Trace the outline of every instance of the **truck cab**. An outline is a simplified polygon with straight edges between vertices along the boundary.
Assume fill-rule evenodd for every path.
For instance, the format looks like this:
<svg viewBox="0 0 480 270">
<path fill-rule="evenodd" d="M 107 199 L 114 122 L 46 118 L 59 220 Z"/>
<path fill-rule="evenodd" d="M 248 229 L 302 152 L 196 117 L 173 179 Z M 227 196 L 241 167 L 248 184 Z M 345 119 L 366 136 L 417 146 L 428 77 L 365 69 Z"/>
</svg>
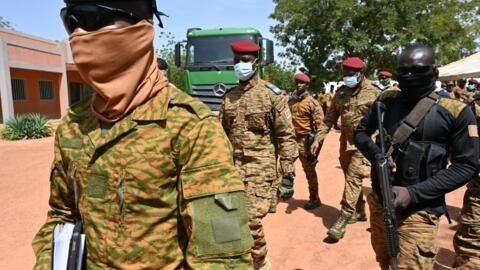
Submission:
<svg viewBox="0 0 480 270">
<path fill-rule="evenodd" d="M 230 45 L 233 41 L 242 40 L 250 40 L 260 45 L 261 49 L 259 57 L 260 65 L 260 76 L 263 76 L 263 67 L 273 62 L 273 41 L 263 38 L 260 32 L 253 28 L 218 28 L 208 29 L 192 28 L 187 30 L 187 40 L 175 44 L 175 65 L 180 68 L 182 65 L 185 70 L 185 91 L 204 102 L 212 111 L 217 112 L 219 110 L 223 97 L 228 89 L 234 87 L 238 84 L 238 80 L 234 74 L 233 54 Z M 186 55 L 182 64 L 182 55 Z"/>
</svg>

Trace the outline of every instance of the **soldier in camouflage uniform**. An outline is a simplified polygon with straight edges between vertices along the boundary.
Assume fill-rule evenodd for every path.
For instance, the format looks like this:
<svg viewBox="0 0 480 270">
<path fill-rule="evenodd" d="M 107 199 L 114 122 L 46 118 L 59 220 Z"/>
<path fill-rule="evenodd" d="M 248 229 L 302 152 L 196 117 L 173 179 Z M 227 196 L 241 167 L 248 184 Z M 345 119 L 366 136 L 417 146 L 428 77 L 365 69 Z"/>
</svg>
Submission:
<svg viewBox="0 0 480 270">
<path fill-rule="evenodd" d="M 480 269 L 480 176 L 477 174 L 467 185 L 467 190 L 464 195 L 463 204 L 458 228 L 454 236 L 453 243 L 456 255 L 454 265 L 455 269 L 460 270 L 475 270 Z"/>
<path fill-rule="evenodd" d="M 480 269 L 480 176 L 477 174 L 467 185 L 467 190 L 464 195 L 463 204 L 458 228 L 454 236 L 453 243 L 456 254 L 454 268 L 460 270 L 473 270 Z M 480 107 L 475 99 L 474 95 L 471 95 L 468 104 L 474 112 L 476 117 L 478 128 L 480 121 Z M 478 83 L 475 79 L 469 79 L 467 89 L 473 94 Z"/>
<path fill-rule="evenodd" d="M 331 106 L 327 111 L 323 125 L 318 130 L 312 149 L 312 153 L 317 150 L 334 124 L 340 116 L 341 121 L 340 152 L 339 158 L 341 167 L 345 176 L 345 186 L 341 203 L 341 211 L 339 217 L 327 233 L 332 240 L 338 241 L 344 236 L 347 223 L 354 223 L 358 221 L 366 221 L 365 206 L 362 189 L 362 179 L 369 176 L 369 163 L 354 145 L 353 140 L 354 131 L 360 120 L 364 116 L 375 99 L 381 91 L 377 88 L 373 86 L 371 81 L 366 78 L 363 73 L 364 63 L 359 57 L 351 57 L 344 60 L 342 64 L 342 68 L 344 77 L 344 85 L 338 89 L 335 95 Z"/>
<path fill-rule="evenodd" d="M 324 115 L 321 107 L 318 101 L 309 94 L 306 90 L 310 82 L 310 78 L 305 73 L 297 73 L 294 77 L 296 85 L 296 89 L 292 94 L 289 100 L 288 104 L 292 113 L 292 120 L 298 145 L 299 153 L 299 157 L 308 182 L 309 194 L 309 201 L 305 204 L 304 208 L 308 210 L 314 209 L 322 205 L 319 195 L 318 179 L 315 167 L 317 160 L 317 156 L 310 153 L 310 145 L 307 146 L 307 136 L 312 135 L 319 129 L 323 121 Z"/>
<path fill-rule="evenodd" d="M 260 79 L 257 74 L 260 46 L 253 42 L 241 40 L 231 44 L 234 55 L 235 73 L 240 81 L 238 86 L 228 92 L 224 98 L 220 111 L 219 118 L 233 146 L 235 165 L 238 169 L 243 179 L 246 191 L 250 230 L 255 243 L 252 252 L 255 269 L 271 269 L 270 263 L 267 258 L 267 249 L 262 220 L 268 212 L 271 201 L 271 187 L 277 177 L 277 161 L 278 159 L 284 176 L 278 189 L 279 197 L 285 200 L 293 196 L 294 162 L 298 154 L 297 146 L 291 122 L 291 114 L 285 98 L 280 95 L 280 90 L 275 86 Z"/>
<path fill-rule="evenodd" d="M 253 240 L 249 232 L 244 186 L 239 174 L 232 163 L 232 148 L 218 120 L 207 107 L 170 84 L 157 65 L 153 41 L 154 36 L 153 13 L 160 19 L 154 0 L 130 1 L 68 1 L 61 13 L 70 38 L 73 59 L 82 78 L 96 90 L 92 98 L 73 105 L 58 127 L 55 135 L 54 156 L 50 179 L 50 209 L 46 221 L 33 240 L 36 262 L 34 269 L 52 269 L 52 230 L 56 224 L 81 220 L 86 238 L 86 269 L 254 269 L 250 253 Z M 125 10 L 111 13 L 110 8 Z"/>
<path fill-rule="evenodd" d="M 408 47 L 399 55 L 397 66 L 398 79 L 401 91 L 385 91 L 377 99 L 385 105 L 383 124 L 387 139 L 395 133 L 420 100 L 434 98 L 435 102 L 431 106 L 421 119 L 405 142 L 393 146 L 389 164 L 392 169 L 392 190 L 394 194 L 394 205 L 397 216 L 396 224 L 398 235 L 399 253 L 397 257 L 398 269 L 433 269 L 435 258 L 439 248 L 436 244 L 440 215 L 446 213 L 445 194 L 465 184 L 477 172 L 479 151 L 478 132 L 474 115 L 469 107 L 454 99 L 428 96 L 435 90 L 438 76 L 433 49 L 420 43 Z M 371 242 L 381 269 L 387 270 L 391 264 L 387 246 L 387 234 L 383 217 L 382 192 L 377 174 L 372 173 L 372 192 L 367 197 L 370 210 Z M 370 138 L 378 129 L 378 119 L 376 110 L 371 109 L 357 127 L 355 134 L 355 143 L 359 149 L 371 162 L 375 162 L 375 156 L 381 152 L 379 146 Z M 472 200 L 472 209 L 467 208 L 462 220 L 465 224 L 478 224 L 478 219 L 472 222 L 472 217 L 478 214 L 478 201 Z M 473 239 L 476 233 L 472 231 L 462 231 L 458 240 L 463 241 Z M 474 252 L 463 253 L 478 258 L 478 251 Z M 390 142 L 386 142 L 385 149 L 390 149 Z M 464 245 L 468 250 L 473 246 Z M 447 165 L 449 156 L 451 164 Z"/>
</svg>

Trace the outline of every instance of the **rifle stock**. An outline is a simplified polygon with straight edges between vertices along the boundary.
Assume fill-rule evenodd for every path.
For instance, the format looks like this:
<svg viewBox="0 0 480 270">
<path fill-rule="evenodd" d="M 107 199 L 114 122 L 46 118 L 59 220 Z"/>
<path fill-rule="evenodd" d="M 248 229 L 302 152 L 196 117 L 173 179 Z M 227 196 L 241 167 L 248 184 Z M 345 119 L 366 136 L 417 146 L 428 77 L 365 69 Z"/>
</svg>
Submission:
<svg viewBox="0 0 480 270">
<path fill-rule="evenodd" d="M 394 196 L 391 181 L 391 171 L 388 162 L 388 157 L 386 156 L 385 145 L 385 136 L 383 126 L 383 118 L 385 107 L 385 105 L 378 100 L 375 104 L 377 116 L 379 134 L 378 135 L 381 153 L 375 155 L 375 166 L 377 177 L 379 182 L 382 195 L 383 211 L 383 216 L 386 228 L 388 245 L 388 251 L 390 258 L 390 265 L 393 270 L 398 270 L 398 265 L 397 258 L 399 250 L 398 236 L 396 226 L 396 220 L 394 202 Z"/>
</svg>

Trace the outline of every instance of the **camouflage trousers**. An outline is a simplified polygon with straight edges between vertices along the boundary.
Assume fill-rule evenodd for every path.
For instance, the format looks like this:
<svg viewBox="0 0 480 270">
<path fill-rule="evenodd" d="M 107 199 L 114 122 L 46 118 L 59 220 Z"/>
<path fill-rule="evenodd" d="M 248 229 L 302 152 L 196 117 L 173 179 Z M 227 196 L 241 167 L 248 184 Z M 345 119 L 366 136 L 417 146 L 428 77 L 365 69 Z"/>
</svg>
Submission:
<svg viewBox="0 0 480 270">
<path fill-rule="evenodd" d="M 307 160 L 307 155 L 310 154 L 306 152 L 305 141 L 305 137 L 301 138 L 297 138 L 297 142 L 299 151 L 299 159 L 302 165 L 302 167 L 305 173 L 308 184 L 309 194 L 309 200 L 319 199 L 319 190 L 317 173 L 316 172 L 315 167 L 310 166 Z"/>
<path fill-rule="evenodd" d="M 365 202 L 362 189 L 362 179 L 369 176 L 369 163 L 359 150 L 351 150 L 349 151 L 341 151 L 339 159 L 345 178 L 345 184 L 341 204 L 341 211 L 348 215 L 351 215 L 361 210 L 360 207 L 364 207 Z"/>
<path fill-rule="evenodd" d="M 397 230 L 399 242 L 398 269 L 433 269 L 435 257 L 439 249 L 436 242 L 439 224 L 439 217 L 424 211 L 416 212 L 401 220 L 397 220 Z M 388 254 L 386 229 L 383 217 L 383 208 L 379 198 L 373 191 L 367 197 L 370 213 L 371 239 L 371 243 L 376 255 L 376 259 L 379 264 L 381 269 L 389 269 L 390 262 L 390 258 Z"/>
<path fill-rule="evenodd" d="M 456 254 L 454 268 L 460 270 L 469 270 L 480 269 L 480 198 L 479 194 L 474 194 L 468 189 L 464 195 L 463 206 L 459 226 L 453 240 L 454 247 Z"/>
<path fill-rule="evenodd" d="M 256 270 L 265 264 L 267 253 L 267 247 L 262 220 L 267 215 L 271 202 L 272 196 L 271 192 L 272 182 L 268 181 L 260 183 L 252 182 L 245 182 L 246 200 L 246 204 L 249 217 L 249 228 L 254 241 L 254 245 L 251 252 L 255 268 Z"/>
</svg>

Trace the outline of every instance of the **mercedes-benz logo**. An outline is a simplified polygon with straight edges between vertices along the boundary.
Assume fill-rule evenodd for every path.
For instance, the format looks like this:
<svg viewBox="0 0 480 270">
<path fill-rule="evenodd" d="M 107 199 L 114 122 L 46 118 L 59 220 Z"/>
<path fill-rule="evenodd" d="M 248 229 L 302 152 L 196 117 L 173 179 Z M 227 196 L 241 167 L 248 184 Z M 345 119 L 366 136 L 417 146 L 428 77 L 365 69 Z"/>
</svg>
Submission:
<svg viewBox="0 0 480 270">
<path fill-rule="evenodd" d="M 221 83 L 217 83 L 219 84 L 214 85 L 212 90 L 215 96 L 219 97 L 223 97 L 225 94 L 227 89 L 225 84 Z"/>
</svg>

